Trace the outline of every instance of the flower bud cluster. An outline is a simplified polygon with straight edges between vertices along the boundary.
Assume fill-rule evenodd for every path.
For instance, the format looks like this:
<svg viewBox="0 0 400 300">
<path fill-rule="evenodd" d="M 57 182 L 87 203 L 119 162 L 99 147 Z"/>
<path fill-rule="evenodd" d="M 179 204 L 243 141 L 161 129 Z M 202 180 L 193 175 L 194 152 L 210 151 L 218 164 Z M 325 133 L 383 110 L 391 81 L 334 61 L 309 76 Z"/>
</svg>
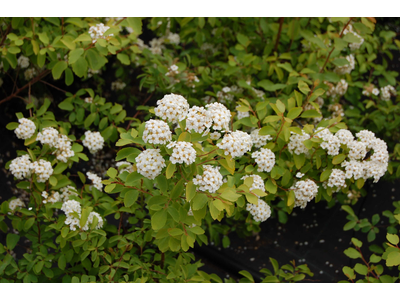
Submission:
<svg viewBox="0 0 400 300">
<path fill-rule="evenodd" d="M 246 208 L 246 210 L 250 212 L 256 222 L 263 222 L 267 220 L 271 215 L 271 210 L 269 205 L 264 201 L 260 199 L 258 199 L 258 204 L 256 205 L 251 203 L 247 203 Z"/>
<path fill-rule="evenodd" d="M 335 67 L 334 72 L 341 75 L 346 74 L 350 74 L 351 72 L 355 67 L 355 59 L 353 55 L 354 54 L 351 54 L 345 57 L 349 63 L 343 66 L 339 66 Z"/>
<path fill-rule="evenodd" d="M 25 154 L 24 156 L 18 157 L 13 160 L 12 161 L 9 167 L 10 170 L 13 175 L 14 176 L 18 179 L 23 179 L 29 177 L 31 174 L 31 163 L 30 158 L 28 154 Z"/>
<path fill-rule="evenodd" d="M 172 137 L 172 133 L 167 123 L 161 120 L 157 120 L 151 119 L 145 123 L 145 129 L 143 133 L 143 137 L 142 138 L 145 143 L 156 144 L 165 144 L 170 141 L 171 141 Z"/>
<path fill-rule="evenodd" d="M 25 69 L 24 76 L 26 81 L 28 81 L 32 79 L 37 73 L 35 69 L 34 68 L 30 68 L 26 70 Z"/>
<path fill-rule="evenodd" d="M 258 167 L 258 172 L 270 172 L 274 166 L 275 164 L 275 155 L 270 149 L 266 148 L 261 148 L 260 150 L 252 153 L 252 158 L 255 158 L 255 162 L 257 163 Z"/>
<path fill-rule="evenodd" d="M 179 163 L 180 164 L 187 163 L 185 164 L 189 165 L 195 162 L 196 156 L 196 152 L 192 145 L 192 143 L 180 141 L 176 142 L 172 142 L 167 145 L 167 148 L 173 148 L 173 152 L 170 158 L 171 163 L 175 164 Z"/>
<path fill-rule="evenodd" d="M 161 149 L 147 149 L 141 153 L 135 158 L 137 170 L 138 173 L 149 179 L 153 179 L 161 174 L 162 168 L 166 166 L 164 158 L 160 154 Z"/>
<path fill-rule="evenodd" d="M 315 198 L 318 192 L 318 188 L 317 184 L 313 181 L 309 179 L 298 181 L 290 188 L 294 190 L 295 196 L 295 202 L 294 207 L 299 207 L 304 208 L 306 207 L 308 202 L 309 202 L 314 198 Z"/>
<path fill-rule="evenodd" d="M 18 198 L 14 199 L 9 202 L 9 209 L 12 211 L 16 210 L 19 207 L 25 207 L 25 205 L 23 201 Z"/>
<path fill-rule="evenodd" d="M 348 83 L 343 79 L 341 79 L 336 86 L 328 82 L 324 82 L 329 86 L 329 90 L 327 92 L 326 90 L 326 95 L 334 99 L 335 98 L 338 96 L 343 96 L 346 92 L 348 88 Z"/>
<path fill-rule="evenodd" d="M 259 133 L 260 129 L 256 129 L 252 131 L 250 135 L 253 145 L 254 146 L 258 148 L 262 147 L 262 146 L 266 145 L 269 140 L 273 140 L 273 138 L 269 135 L 259 135 Z"/>
<path fill-rule="evenodd" d="M 106 26 L 102 23 L 98 24 L 95 25 L 97 26 L 91 26 L 88 33 L 89 33 L 92 39 L 92 43 L 96 43 L 97 39 L 101 38 L 103 39 L 107 39 L 105 38 L 109 37 L 113 36 L 113 34 L 107 35 L 109 36 L 104 36 L 105 32 L 111 27 L 107 26 Z"/>
<path fill-rule="evenodd" d="M 193 130 L 198 133 L 203 133 L 204 131 L 204 135 L 208 134 L 209 131 L 212 124 L 212 116 L 210 112 L 202 107 L 194 106 L 190 108 L 186 118 L 186 130 L 191 131 L 189 130 Z"/>
<path fill-rule="evenodd" d="M 362 92 L 362 94 L 366 96 L 370 96 L 372 94 L 376 96 L 380 95 L 379 94 L 379 89 L 374 86 L 373 84 L 369 84 L 368 86 L 364 86 L 364 88 Z"/>
<path fill-rule="evenodd" d="M 18 138 L 21 139 L 27 139 L 31 137 L 34 133 L 36 129 L 35 123 L 30 120 L 25 118 L 22 118 L 18 120 L 20 124 L 14 131 Z"/>
<path fill-rule="evenodd" d="M 88 148 L 91 153 L 94 154 L 96 153 L 103 148 L 104 144 L 104 139 L 101 135 L 100 132 L 96 132 L 86 131 L 85 134 L 85 138 L 82 142 L 84 146 Z"/>
<path fill-rule="evenodd" d="M 102 191 L 103 186 L 101 177 L 91 172 L 87 172 L 86 174 L 89 179 L 92 180 L 93 184 L 94 187 L 100 191 Z"/>
<path fill-rule="evenodd" d="M 228 130 L 229 128 L 229 124 L 231 116 L 231 113 L 223 104 L 215 102 L 216 103 L 208 104 L 206 105 L 207 109 L 210 113 L 213 124 L 212 128 L 215 130 Z"/>
<path fill-rule="evenodd" d="M 303 130 L 302 131 L 302 135 L 292 132 L 290 137 L 288 145 L 288 149 L 290 153 L 294 153 L 297 155 L 299 155 L 303 153 L 307 153 L 309 151 L 308 150 L 304 144 L 303 141 L 310 139 L 310 135 L 308 134 Z"/>
<path fill-rule="evenodd" d="M 385 86 L 386 87 L 381 88 L 381 99 L 385 101 L 389 101 L 392 95 L 395 96 L 397 95 L 397 91 L 396 90 L 393 86 L 389 85 Z"/>
<path fill-rule="evenodd" d="M 315 130 L 316 134 L 313 136 L 321 138 L 323 141 L 321 144 L 321 148 L 328 150 L 327 151 L 328 155 L 337 155 L 339 154 L 340 146 L 340 140 L 329 131 L 329 129 L 320 127 Z"/>
<path fill-rule="evenodd" d="M 206 191 L 210 193 L 214 193 L 222 186 L 223 182 L 223 178 L 220 172 L 219 171 L 220 167 L 214 167 L 210 165 L 203 165 L 203 171 L 204 169 L 203 175 L 196 175 L 196 178 L 193 179 L 193 183 L 199 187 L 197 189 L 202 191 Z"/>
<path fill-rule="evenodd" d="M 174 94 L 168 94 L 170 95 L 165 95 L 162 99 L 157 101 L 157 107 L 154 108 L 155 114 L 157 116 L 164 120 L 166 120 L 175 124 L 183 120 L 187 116 L 189 109 L 189 105 L 187 101 L 183 96 Z"/>
<path fill-rule="evenodd" d="M 74 156 L 75 154 L 73 150 L 71 150 L 71 140 L 65 135 L 60 135 L 55 146 L 56 150 L 52 153 L 56 155 L 57 160 L 61 161 L 66 163 L 68 159 L 69 158 Z"/>
<path fill-rule="evenodd" d="M 221 142 L 217 145 L 219 149 L 225 150 L 225 155 L 230 155 L 234 158 L 243 156 L 246 152 L 251 150 L 252 146 L 252 141 L 250 135 L 242 131 L 236 131 L 234 132 L 229 132 L 225 134 Z"/>
<path fill-rule="evenodd" d="M 169 32 L 168 36 L 166 37 L 169 41 L 169 43 L 178 45 L 180 42 L 180 37 L 178 33 L 173 33 Z"/>
</svg>

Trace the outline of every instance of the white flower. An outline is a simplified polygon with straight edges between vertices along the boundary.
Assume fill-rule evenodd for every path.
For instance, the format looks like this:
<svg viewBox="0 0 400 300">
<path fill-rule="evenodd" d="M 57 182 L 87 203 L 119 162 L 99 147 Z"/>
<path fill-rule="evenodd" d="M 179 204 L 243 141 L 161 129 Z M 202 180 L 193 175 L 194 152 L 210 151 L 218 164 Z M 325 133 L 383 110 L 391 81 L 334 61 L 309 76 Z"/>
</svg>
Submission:
<svg viewBox="0 0 400 300">
<path fill-rule="evenodd" d="M 56 146 L 59 137 L 59 133 L 55 128 L 49 127 L 47 127 L 43 129 L 42 132 L 39 132 L 36 138 L 36 141 L 40 141 L 42 145 L 46 144 L 50 146 L 51 148 Z"/>
<path fill-rule="evenodd" d="M 221 137 L 221 133 L 217 132 L 212 132 L 214 133 L 210 133 L 210 138 L 213 140 L 217 140 Z"/>
<path fill-rule="evenodd" d="M 209 131 L 212 124 L 212 114 L 207 110 L 202 107 L 194 106 L 193 107 L 189 109 L 186 119 L 186 130 L 191 131 L 189 130 L 193 130 L 198 133 L 203 133 L 204 131 L 204 135 L 208 134 Z"/>
<path fill-rule="evenodd" d="M 335 133 L 335 135 L 339 140 L 341 144 L 345 144 L 346 145 L 351 142 L 354 141 L 354 137 L 350 131 L 346 129 L 341 129 Z"/>
<path fill-rule="evenodd" d="M 368 149 L 372 148 L 374 145 L 376 140 L 375 135 L 376 134 L 368 130 L 361 130 L 360 132 L 356 133 L 356 137 L 360 139 L 360 141 L 364 143 Z"/>
<path fill-rule="evenodd" d="M 191 143 L 187 142 L 177 141 L 179 142 L 172 142 L 166 146 L 168 147 L 166 148 L 173 148 L 173 152 L 170 158 L 171 163 L 175 164 L 177 163 L 181 163 L 179 164 L 185 163 L 188 165 L 194 163 L 196 158 L 196 152 Z"/>
<path fill-rule="evenodd" d="M 203 165 L 203 171 L 204 169 L 203 175 L 196 175 L 196 178 L 193 179 L 193 183 L 198 186 L 198 189 L 202 191 L 207 191 L 210 193 L 214 193 L 222 186 L 223 182 L 223 178 L 220 172 L 219 171 L 220 167 L 214 167 L 210 165 Z"/>
<path fill-rule="evenodd" d="M 170 76 L 172 77 L 178 74 L 179 74 L 178 67 L 178 66 L 174 64 L 172 65 L 168 68 L 169 71 L 164 75 L 166 76 Z"/>
<path fill-rule="evenodd" d="M 179 34 L 175 33 L 171 33 L 171 31 L 168 36 L 167 37 L 167 38 L 171 44 L 176 44 L 177 46 L 180 42 L 180 38 Z"/>
<path fill-rule="evenodd" d="M 236 131 L 234 132 L 229 132 L 225 134 L 221 142 L 217 145 L 219 149 L 225 150 L 225 155 L 230 155 L 234 158 L 243 156 L 246 152 L 251 150 L 252 145 L 252 141 L 250 135 L 242 131 Z"/>
<path fill-rule="evenodd" d="M 299 155 L 302 153 L 306 153 L 309 151 L 304 144 L 303 141 L 310 139 L 310 135 L 304 132 L 306 131 L 302 130 L 302 135 L 292 132 L 292 133 L 289 140 L 288 147 L 289 152 L 292 153 L 294 152 L 295 154 Z"/>
<path fill-rule="evenodd" d="M 37 74 L 36 70 L 34 68 L 30 68 L 28 69 L 24 72 L 24 74 L 25 80 L 29 81 L 30 80 Z"/>
<path fill-rule="evenodd" d="M 250 136 L 254 146 L 258 148 L 259 148 L 267 144 L 268 141 L 274 139 L 269 135 L 259 135 L 259 133 L 260 129 L 256 129 L 251 132 Z"/>
<path fill-rule="evenodd" d="M 27 68 L 29 65 L 29 58 L 22 55 L 18 58 L 17 63 L 18 61 L 18 66 L 20 66 L 22 68 Z"/>
<path fill-rule="evenodd" d="M 251 191 L 255 189 L 258 189 L 264 192 L 265 192 L 265 188 L 263 179 L 258 175 L 246 175 L 241 178 L 241 180 L 245 180 L 247 178 L 253 178 L 253 182 L 251 187 L 248 189 Z M 257 197 L 259 197 L 258 194 Z"/>
<path fill-rule="evenodd" d="M 77 226 L 77 228 L 80 228 L 81 206 L 78 201 L 74 200 L 69 200 L 65 202 L 64 202 L 61 208 L 61 210 L 65 213 L 67 217 L 65 221 L 65 225 L 70 225 L 70 230 L 75 231 Z M 75 216 L 72 214 L 74 213 L 78 214 L 79 218 L 79 219 Z"/>
<path fill-rule="evenodd" d="M 349 151 L 348 158 L 356 160 L 357 159 L 363 159 L 365 156 L 367 152 L 366 149 L 366 144 L 362 142 L 357 141 L 353 141 L 347 144 Z"/>
<path fill-rule="evenodd" d="M 397 94 L 397 92 L 393 86 L 389 85 L 386 86 L 382 88 L 381 89 L 381 99 L 385 101 L 389 101 L 391 96 L 396 96 Z"/>
<path fill-rule="evenodd" d="M 43 203 L 55 203 L 61 201 L 59 192 L 53 191 L 52 191 L 50 196 L 45 199 L 47 200 L 43 200 Z"/>
<path fill-rule="evenodd" d="M 183 120 L 187 116 L 189 109 L 189 105 L 187 101 L 183 96 L 174 94 L 167 94 L 162 99 L 157 101 L 157 107 L 154 108 L 155 115 L 169 122 L 176 123 Z"/>
<path fill-rule="evenodd" d="M 350 178 L 352 177 L 356 180 L 363 177 L 364 171 L 364 167 L 363 163 L 355 160 L 351 160 L 349 161 L 343 161 L 341 164 L 342 167 L 345 167 L 345 174 L 346 178 Z"/>
<path fill-rule="evenodd" d="M 351 54 L 345 57 L 348 61 L 350 63 L 343 66 L 337 66 L 334 70 L 335 73 L 343 75 L 344 74 L 350 74 L 351 72 L 355 67 L 355 59 L 353 55 Z"/>
<path fill-rule="evenodd" d="M 85 134 L 85 138 L 82 142 L 84 146 L 88 148 L 91 153 L 94 154 L 96 153 L 103 148 L 104 144 L 104 139 L 101 135 L 100 132 L 96 132 L 86 131 Z"/>
<path fill-rule="evenodd" d="M 107 35 L 109 36 L 104 36 L 105 32 L 111 27 L 107 26 L 104 26 L 103 22 L 99 24 L 96 24 L 96 26 L 91 26 L 88 33 L 89 33 L 92 39 L 92 43 L 96 43 L 97 39 L 101 38 L 103 39 L 107 39 L 105 38 L 110 37 L 114 35 L 112 34 Z"/>
<path fill-rule="evenodd" d="M 19 207 L 25 207 L 25 205 L 23 201 L 18 198 L 14 199 L 9 202 L 9 209 L 12 211 L 16 210 Z"/>
<path fill-rule="evenodd" d="M 14 131 L 18 138 L 21 139 L 27 139 L 31 137 L 34 133 L 36 129 L 35 123 L 30 120 L 25 118 L 22 118 L 18 120 L 20 124 Z"/>
<path fill-rule="evenodd" d="M 161 120 L 156 120 L 152 119 L 146 122 L 145 123 L 145 130 L 144 130 L 142 138 L 145 143 L 156 144 L 165 144 L 170 141 L 171 141 L 172 137 L 172 133 L 167 123 Z"/>
<path fill-rule="evenodd" d="M 243 112 L 241 111 L 237 111 L 237 117 L 239 120 L 243 118 L 248 117 L 250 116 L 249 111 Z M 237 105 L 235 109 L 237 110 L 240 105 Z"/>
<path fill-rule="evenodd" d="M 126 87 L 126 83 L 125 83 L 120 80 L 118 80 L 111 83 L 111 90 L 115 90 L 115 91 L 124 89 Z"/>
<path fill-rule="evenodd" d="M 321 148 L 326 149 L 328 155 L 337 155 L 339 154 L 340 146 L 340 140 L 329 131 L 329 129 L 320 127 L 315 130 L 316 134 L 313 136 L 321 138 L 323 141 L 321 144 Z"/>
<path fill-rule="evenodd" d="M 297 181 L 290 189 L 294 190 L 295 196 L 295 202 L 294 207 L 298 207 L 305 208 L 308 202 L 309 202 L 314 198 L 315 198 L 318 192 L 318 187 L 316 183 L 309 179 L 305 179 L 307 180 Z"/>
<path fill-rule="evenodd" d="M 45 191 L 43 191 L 42 194 L 41 194 L 44 199 L 47 199 L 48 197 L 48 193 Z"/>
<path fill-rule="evenodd" d="M 103 186 L 101 177 L 91 172 L 87 172 L 86 174 L 89 179 L 92 180 L 93 184 L 94 187 L 100 191 L 102 191 Z"/>
<path fill-rule="evenodd" d="M 249 203 L 247 203 L 246 208 L 246 210 L 250 212 L 256 222 L 263 222 L 267 220 L 270 216 L 271 214 L 271 210 L 269 205 L 264 201 L 260 199 L 258 199 L 258 204 L 256 205 Z"/>
<path fill-rule="evenodd" d="M 166 166 L 164 158 L 160 154 L 161 149 L 147 149 L 141 153 L 135 158 L 137 170 L 138 173 L 149 179 L 153 179 L 161 174 L 162 168 Z"/>
<path fill-rule="evenodd" d="M 229 124 L 231 116 L 230 112 L 223 104 L 219 103 L 214 103 L 210 104 L 207 104 L 206 106 L 211 115 L 211 119 L 213 123 L 213 129 L 216 130 L 229 130 Z"/>
<path fill-rule="evenodd" d="M 258 151 L 252 153 L 252 157 L 253 159 L 254 157 L 258 167 L 257 171 L 260 172 L 270 172 L 274 166 L 275 164 L 275 155 L 270 149 L 266 148 L 262 148 Z"/>
<path fill-rule="evenodd" d="M 93 103 L 93 98 L 91 97 L 87 97 L 83 100 L 87 103 Z"/>
<path fill-rule="evenodd" d="M 300 173 L 302 172 L 297 172 L 296 176 L 297 178 L 301 178 L 306 174 Z"/>
<path fill-rule="evenodd" d="M 61 193 L 60 197 L 63 202 L 68 201 L 71 195 L 79 196 L 78 195 L 76 188 L 72 186 L 68 185 L 60 189 Z"/>
<path fill-rule="evenodd" d="M 38 161 L 33 162 L 30 166 L 32 173 L 35 173 L 37 176 L 36 180 L 38 181 L 36 182 L 46 182 L 53 173 L 53 169 L 50 162 L 41 159 L 37 162 Z"/>
<path fill-rule="evenodd" d="M 344 188 L 346 187 L 345 180 L 346 176 L 344 172 L 342 170 L 338 169 L 332 169 L 332 172 L 328 180 L 327 186 L 334 188 L 334 187 L 338 188 L 335 190 L 338 191 L 342 188 Z"/>
<path fill-rule="evenodd" d="M 126 171 L 126 172 L 131 173 L 135 170 L 133 170 L 133 166 L 130 162 L 122 161 L 121 161 L 116 163 L 116 166 L 119 170 L 119 174 L 121 174 Z M 121 167 L 123 168 L 120 168 Z"/>
<path fill-rule="evenodd" d="M 52 153 L 56 155 L 57 160 L 64 162 L 67 162 L 68 158 L 73 157 L 75 154 L 73 150 L 71 150 L 71 140 L 65 135 L 59 135 L 59 137 L 55 146 L 56 150 Z"/>
<path fill-rule="evenodd" d="M 13 175 L 14 176 L 18 179 L 23 179 L 29 177 L 31 174 L 31 163 L 30 158 L 28 154 L 25 154 L 24 156 L 18 157 L 13 160 L 9 166 L 9 169 Z"/>
<path fill-rule="evenodd" d="M 98 222 L 96 226 L 95 229 L 99 229 L 103 227 L 103 220 L 101 216 L 97 213 L 92 211 L 89 215 L 86 223 L 82 228 L 82 230 L 87 231 L 88 231 L 90 226 L 93 222 L 93 218 L 97 216 Z"/>
</svg>

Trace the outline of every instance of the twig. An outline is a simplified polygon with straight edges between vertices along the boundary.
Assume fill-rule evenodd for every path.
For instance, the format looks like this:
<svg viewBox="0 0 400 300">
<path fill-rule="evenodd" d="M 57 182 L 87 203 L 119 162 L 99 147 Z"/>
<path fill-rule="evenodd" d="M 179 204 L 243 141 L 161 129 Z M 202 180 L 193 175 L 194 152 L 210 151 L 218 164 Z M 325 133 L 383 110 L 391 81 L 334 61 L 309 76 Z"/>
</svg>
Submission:
<svg viewBox="0 0 400 300">
<path fill-rule="evenodd" d="M 39 81 L 54 88 L 62 92 L 66 93 L 68 92 L 51 84 L 42 80 Z"/>
<path fill-rule="evenodd" d="M 278 46 L 281 34 L 284 18 L 285 17 L 281 17 L 279 20 L 279 28 L 277 38 L 274 49 L 274 51 L 277 51 Z"/>
<path fill-rule="evenodd" d="M 0 46 L 2 46 L 11 28 L 11 22 L 8 26 L 6 31 L 2 38 L 2 40 L 0 42 Z"/>
</svg>

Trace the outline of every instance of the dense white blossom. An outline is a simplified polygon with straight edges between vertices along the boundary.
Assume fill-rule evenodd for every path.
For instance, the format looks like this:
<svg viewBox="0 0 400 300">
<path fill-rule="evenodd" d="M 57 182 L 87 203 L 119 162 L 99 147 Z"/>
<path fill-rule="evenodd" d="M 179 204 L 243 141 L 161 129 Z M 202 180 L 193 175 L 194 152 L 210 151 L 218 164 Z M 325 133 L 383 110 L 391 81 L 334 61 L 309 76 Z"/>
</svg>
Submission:
<svg viewBox="0 0 400 300">
<path fill-rule="evenodd" d="M 101 177 L 91 172 L 87 172 L 86 174 L 89 179 L 92 180 L 93 184 L 94 187 L 100 191 L 102 191 L 103 186 Z"/>
<path fill-rule="evenodd" d="M 343 75 L 344 74 L 350 74 L 351 72 L 355 67 L 355 59 L 352 53 L 344 58 L 350 63 L 342 66 L 336 66 L 334 70 L 335 73 Z"/>
<path fill-rule="evenodd" d="M 220 133 L 216 131 L 217 132 L 210 133 L 210 138 L 213 140 L 217 140 L 221 137 L 221 133 Z"/>
<path fill-rule="evenodd" d="M 251 203 L 247 203 L 246 208 L 246 210 L 250 212 L 256 222 L 263 222 L 267 220 L 271 215 L 271 210 L 269 205 L 264 201 L 260 199 L 258 199 L 258 204 L 256 205 Z"/>
<path fill-rule="evenodd" d="M 260 129 L 256 129 L 251 132 L 250 136 L 254 146 L 258 148 L 262 147 L 262 146 L 266 145 L 269 140 L 273 140 L 273 138 L 269 135 L 259 135 L 259 133 Z"/>
<path fill-rule="evenodd" d="M 354 51 L 360 48 L 361 45 L 363 44 L 364 40 L 357 32 L 355 32 L 351 24 L 348 24 L 346 28 L 344 29 L 343 34 L 345 35 L 349 33 L 350 33 L 357 37 L 360 41 L 357 43 L 350 43 L 349 46 L 350 50 L 353 51 Z"/>
<path fill-rule="evenodd" d="M 219 171 L 220 167 L 214 167 L 210 165 L 203 165 L 203 171 L 204 169 L 203 175 L 198 175 L 193 179 L 193 183 L 198 186 L 197 188 L 202 191 L 206 191 L 212 193 L 214 193 L 222 186 L 223 182 L 223 178 L 220 172 Z"/>
<path fill-rule="evenodd" d="M 251 187 L 248 189 L 251 191 L 255 189 L 258 189 L 264 192 L 265 192 L 265 188 L 263 179 L 258 175 L 246 175 L 241 178 L 241 180 L 245 180 L 247 178 L 253 178 L 253 182 Z M 259 197 L 258 194 L 257 197 Z"/>
<path fill-rule="evenodd" d="M 29 58 L 22 55 L 20 57 L 19 55 L 18 61 L 17 59 L 18 65 L 22 68 L 27 68 L 29 65 Z"/>
<path fill-rule="evenodd" d="M 252 158 L 255 158 L 255 162 L 256 162 L 258 167 L 257 171 L 260 172 L 270 172 L 274 166 L 275 164 L 275 155 L 270 149 L 266 148 L 261 148 L 260 150 L 252 153 Z"/>
<path fill-rule="evenodd" d="M 95 229 L 99 229 L 103 227 L 103 220 L 101 216 L 96 212 L 91 211 L 89 215 L 86 223 L 82 228 L 82 230 L 87 231 L 88 231 L 90 226 L 93 222 L 94 215 L 96 218 L 97 216 L 98 222 L 96 226 Z"/>
<path fill-rule="evenodd" d="M 386 87 L 381 88 L 381 99 L 385 101 L 389 101 L 392 95 L 395 96 L 397 95 L 397 91 L 396 90 L 393 86 L 389 85 L 385 86 Z"/>
<path fill-rule="evenodd" d="M 178 33 L 172 33 L 170 32 L 166 38 L 167 38 L 168 41 L 169 39 L 169 43 L 178 45 L 180 42 L 180 37 Z"/>
<path fill-rule="evenodd" d="M 167 145 L 167 148 L 173 148 L 173 152 L 170 158 L 171 163 L 175 164 L 179 163 L 180 164 L 185 163 L 188 165 L 194 163 L 196 158 L 196 152 L 192 145 L 192 143 L 180 141 L 176 142 L 172 142 Z"/>
<path fill-rule="evenodd" d="M 31 174 L 31 163 L 30 158 L 28 154 L 16 158 L 12 160 L 9 166 L 9 169 L 12 174 L 18 179 L 23 179 L 29 177 Z"/>
<path fill-rule="evenodd" d="M 55 146 L 56 150 L 52 153 L 56 155 L 57 160 L 64 162 L 67 162 L 68 158 L 73 157 L 75 154 L 73 150 L 71 148 L 71 140 L 65 135 L 59 135 L 59 137 Z"/>
<path fill-rule="evenodd" d="M 68 185 L 60 189 L 61 194 L 60 197 L 63 202 L 68 201 L 71 195 L 72 196 L 78 196 L 78 194 L 76 188 L 72 186 Z"/>
<path fill-rule="evenodd" d="M 335 133 L 335 135 L 339 140 L 341 144 L 345 144 L 346 145 L 351 142 L 354 141 L 354 137 L 350 131 L 346 129 L 341 129 Z"/>
<path fill-rule="evenodd" d="M 297 172 L 296 175 L 297 178 L 301 178 L 306 174 L 300 173 L 302 172 Z"/>
<path fill-rule="evenodd" d="M 364 167 L 363 163 L 356 160 L 351 160 L 349 161 L 343 161 L 341 164 L 341 166 L 345 168 L 345 174 L 346 178 L 352 178 L 352 177 L 356 180 L 363 177 L 364 173 Z"/>
<path fill-rule="evenodd" d="M 187 100 L 183 96 L 174 94 L 167 94 L 162 99 L 157 101 L 157 107 L 154 108 L 155 115 L 169 122 L 176 123 L 183 120 L 187 115 L 190 107 Z"/>
<path fill-rule="evenodd" d="M 47 194 L 47 197 L 42 197 L 46 199 L 47 200 L 43 200 L 43 203 L 55 203 L 60 201 L 61 200 L 59 192 L 55 191 L 51 191 L 51 193 L 49 197 Z M 43 196 L 44 196 L 43 192 L 42 195 Z"/>
<path fill-rule="evenodd" d="M 210 113 L 211 119 L 213 123 L 212 128 L 215 130 L 228 130 L 229 128 L 229 124 L 231 116 L 231 113 L 223 104 L 215 102 L 215 103 L 205 105 L 207 109 Z"/>
<path fill-rule="evenodd" d="M 14 199 L 9 202 L 9 209 L 12 211 L 16 210 L 19 207 L 25 207 L 25 205 L 23 201 L 18 198 Z"/>
<path fill-rule="evenodd" d="M 338 188 L 335 190 L 338 191 L 342 188 L 345 188 L 346 186 L 345 180 L 346 178 L 345 174 L 342 170 L 338 169 L 332 169 L 332 171 L 328 180 L 327 186 L 334 188 Z"/>
<path fill-rule="evenodd" d="M 304 144 L 303 141 L 310 139 L 310 135 L 308 134 L 303 130 L 302 131 L 302 135 L 296 134 L 298 133 L 291 132 L 291 134 L 288 145 L 288 149 L 290 153 L 294 153 L 298 155 L 300 155 L 302 153 L 306 153 L 309 151 Z"/>
<path fill-rule="evenodd" d="M 161 120 L 156 120 L 152 119 L 150 120 L 145 122 L 145 130 L 144 130 L 142 138 L 145 143 L 156 144 L 165 144 L 170 141 L 171 141 L 172 137 L 172 133 L 167 123 Z"/>
<path fill-rule="evenodd" d="M 50 146 L 52 148 L 56 146 L 58 141 L 59 136 L 59 132 L 54 128 L 50 127 L 47 127 L 37 134 L 36 140 L 41 142 L 42 145 L 46 144 Z"/>
<path fill-rule="evenodd" d="M 186 130 L 191 131 L 189 130 L 193 130 L 198 133 L 203 133 L 204 135 L 208 134 L 209 131 L 212 124 L 212 116 L 210 112 L 202 107 L 194 106 L 190 108 L 186 118 Z"/>
<path fill-rule="evenodd" d="M 376 140 L 375 135 L 376 134 L 368 130 L 361 130 L 360 132 L 356 133 L 356 137 L 360 139 L 360 141 L 364 143 L 368 149 L 372 148 L 373 147 Z"/>
<path fill-rule="evenodd" d="M 321 138 L 323 141 L 321 144 L 321 148 L 327 150 L 328 155 L 337 155 L 339 154 L 340 146 L 340 140 L 329 131 L 329 129 L 320 127 L 316 129 L 316 134 L 313 136 Z"/>
<path fill-rule="evenodd" d="M 166 166 L 164 158 L 160 154 L 161 149 L 147 149 L 141 153 L 135 158 L 137 170 L 138 173 L 149 179 L 153 179 L 161 174 L 162 168 Z"/>
<path fill-rule="evenodd" d="M 369 84 L 368 86 L 364 86 L 364 88 L 362 92 L 362 94 L 366 96 L 370 96 L 372 94 L 376 96 L 378 96 L 380 92 L 379 93 L 379 89 L 374 86 L 373 84 Z"/>
<path fill-rule="evenodd" d="M 179 74 L 178 67 L 178 66 L 174 64 L 172 65 L 168 68 L 168 72 L 164 75 L 166 76 L 168 76 L 172 77 L 178 74 Z"/>
<path fill-rule="evenodd" d="M 31 137 L 34 133 L 36 129 L 36 127 L 33 121 L 30 120 L 25 118 L 22 118 L 18 120 L 20 124 L 14 131 L 18 138 L 21 139 L 27 139 Z"/>
<path fill-rule="evenodd" d="M 37 176 L 36 178 L 37 182 L 46 182 L 53 173 L 53 169 L 50 162 L 49 162 L 45 160 L 41 159 L 38 161 L 33 162 L 30 166 L 31 170 L 31 172 L 36 174 Z"/>
<path fill-rule="evenodd" d="M 95 25 L 97 26 L 91 26 L 88 33 L 89 33 L 92 39 L 92 43 L 96 43 L 97 39 L 101 39 L 99 38 L 105 39 L 108 37 L 114 36 L 112 35 L 114 34 L 110 34 L 107 36 L 104 35 L 106 31 L 111 27 L 107 26 L 106 26 L 102 23 L 98 24 Z"/>
<path fill-rule="evenodd" d="M 234 158 L 243 156 L 246 152 L 251 150 L 252 145 L 252 141 L 250 135 L 242 131 L 238 130 L 234 132 L 229 132 L 225 134 L 221 142 L 217 144 L 218 148 L 225 150 L 225 155 L 230 155 Z"/>
<path fill-rule="evenodd" d="M 318 188 L 317 184 L 313 181 L 309 179 L 298 181 L 290 188 L 294 190 L 295 196 L 295 202 L 294 207 L 298 207 L 305 208 L 308 202 L 309 202 L 314 198 L 315 198 L 318 192 Z"/>
<path fill-rule="evenodd" d="M 366 148 L 366 144 L 362 142 L 357 141 L 353 141 L 347 144 L 349 151 L 348 158 L 357 160 L 358 159 L 363 159 L 365 156 L 367 152 Z"/>
<path fill-rule="evenodd" d="M 76 229 L 80 227 L 81 207 L 80 203 L 78 201 L 74 200 L 69 200 L 65 202 L 64 202 L 61 208 L 61 210 L 65 213 L 67 217 L 64 223 L 70 226 L 70 230 L 75 231 Z M 76 213 L 77 214 L 79 218 L 78 219 L 74 213 Z"/>
<path fill-rule="evenodd" d="M 100 132 L 96 132 L 86 131 L 85 134 L 85 138 L 82 142 L 85 147 L 87 147 L 92 154 L 96 153 L 103 148 L 104 144 L 104 139 L 101 135 Z"/>
</svg>

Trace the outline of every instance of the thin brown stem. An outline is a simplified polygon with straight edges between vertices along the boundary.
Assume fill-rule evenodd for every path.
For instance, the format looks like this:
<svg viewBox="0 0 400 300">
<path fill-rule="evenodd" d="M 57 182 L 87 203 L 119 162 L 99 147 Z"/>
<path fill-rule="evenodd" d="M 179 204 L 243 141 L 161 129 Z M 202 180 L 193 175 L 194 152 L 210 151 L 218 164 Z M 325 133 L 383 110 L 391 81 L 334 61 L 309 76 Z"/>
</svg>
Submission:
<svg viewBox="0 0 400 300">
<path fill-rule="evenodd" d="M 1 41 L 0 42 L 0 46 L 2 46 L 7 36 L 10 31 L 11 27 L 11 23 L 10 23 L 7 28 L 6 31 L 2 37 Z"/>
<path fill-rule="evenodd" d="M 279 28 L 277 37 L 274 49 L 274 51 L 278 51 L 277 50 L 279 43 L 280 38 L 283 25 L 284 17 L 280 17 L 282 18 L 279 18 Z"/>
<path fill-rule="evenodd" d="M 51 84 L 45 81 L 41 80 L 39 81 L 54 88 L 55 89 L 56 89 L 62 92 L 66 93 L 68 92 Z"/>
</svg>

